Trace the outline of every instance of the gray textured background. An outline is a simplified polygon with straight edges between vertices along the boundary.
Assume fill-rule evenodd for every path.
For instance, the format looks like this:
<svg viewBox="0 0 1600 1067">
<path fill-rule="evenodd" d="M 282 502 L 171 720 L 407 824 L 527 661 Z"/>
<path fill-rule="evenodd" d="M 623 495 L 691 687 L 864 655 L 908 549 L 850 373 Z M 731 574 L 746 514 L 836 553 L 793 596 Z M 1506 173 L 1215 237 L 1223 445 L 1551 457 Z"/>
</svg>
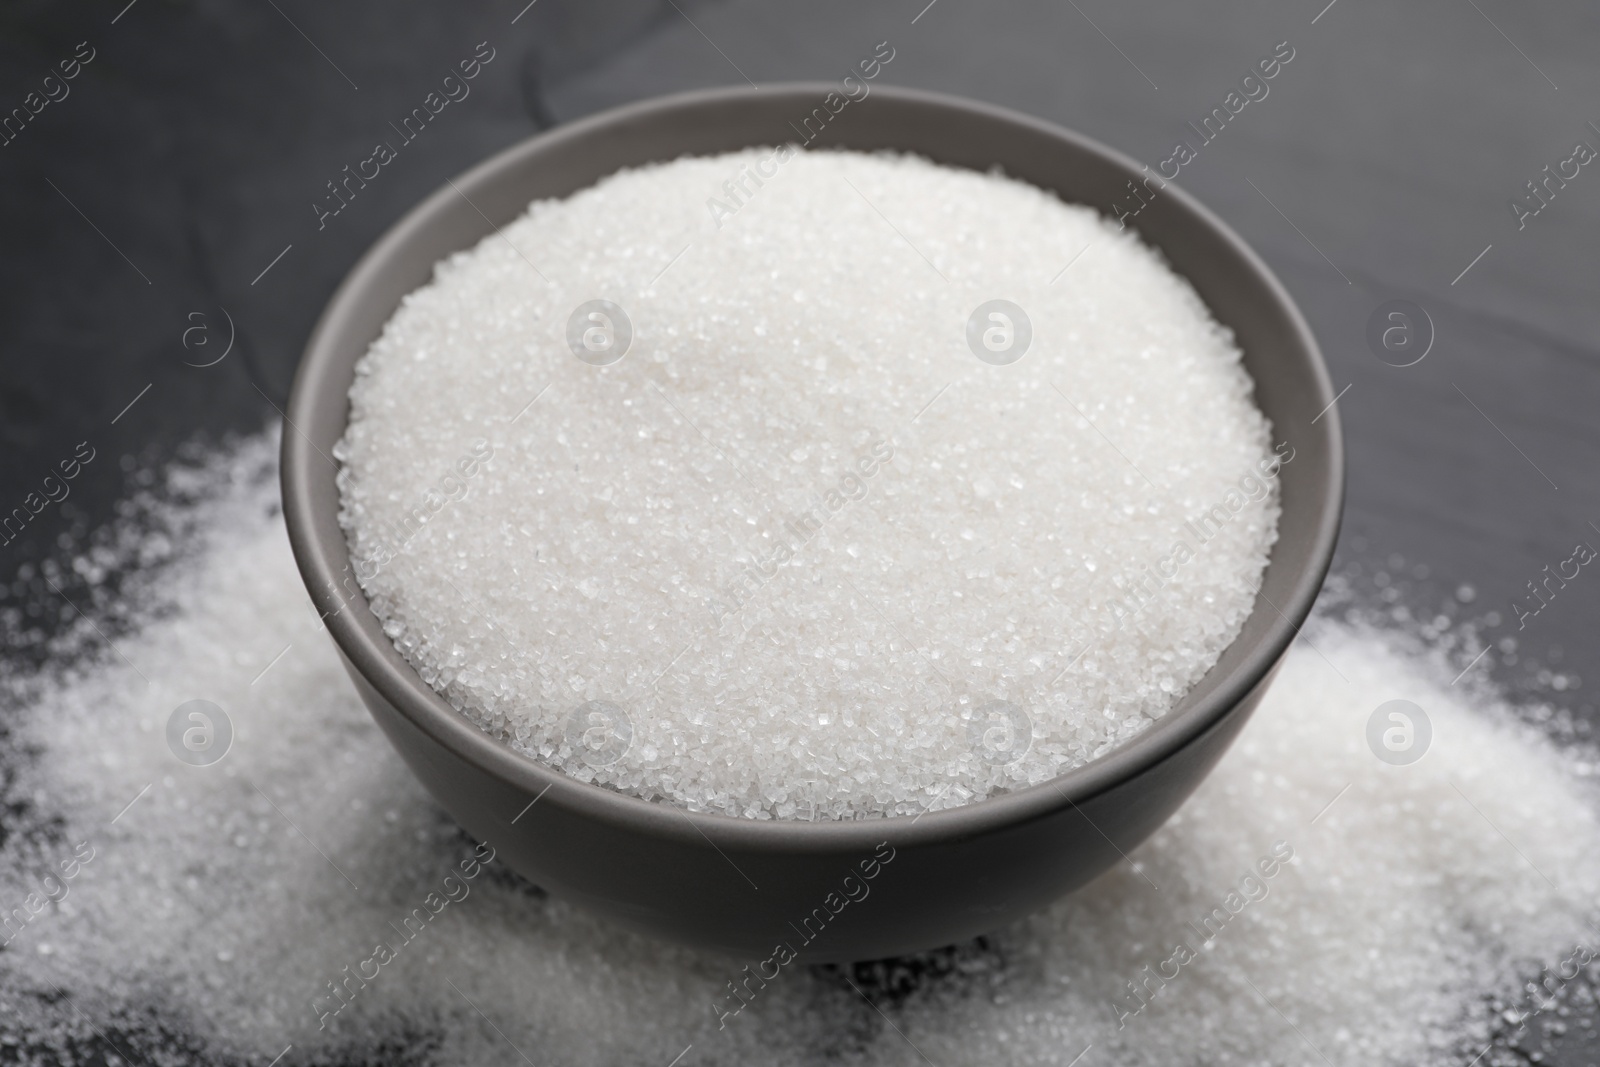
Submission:
<svg viewBox="0 0 1600 1067">
<path fill-rule="evenodd" d="M 1548 669 L 1585 674 L 1600 621 L 1600 580 L 1585 572 L 1519 634 L 1510 604 L 1544 565 L 1566 558 L 1580 538 L 1600 546 L 1594 479 L 1600 375 L 1594 342 L 1600 167 L 1589 166 L 1520 232 L 1507 201 L 1582 138 L 1599 147 L 1600 8 L 1568 0 L 1532 6 L 1496 0 L 1131 3 L 896 0 L 893 4 L 621 0 L 581 6 L 554 1 L 493 3 L 351 5 L 242 1 L 119 0 L 98 5 L 10 4 L 0 14 L 0 106 L 11 108 L 84 39 L 98 52 L 62 102 L 49 105 L 0 155 L 0 442 L 0 506 L 10 509 L 81 439 L 126 462 L 93 464 L 73 497 L 0 552 L 0 575 L 54 552 L 57 533 L 101 524 L 133 471 L 189 443 L 257 430 L 283 400 L 300 347 L 328 294 L 362 250 L 398 215 L 457 171 L 541 128 L 639 97 L 702 85 L 837 77 L 881 39 L 897 49 L 883 80 L 967 95 L 1059 121 L 1154 165 L 1275 43 L 1289 41 L 1297 56 L 1180 179 L 1265 254 L 1302 306 L 1326 350 L 1349 440 L 1349 499 L 1338 567 L 1403 576 L 1411 606 L 1430 610 L 1470 584 L 1474 610 L 1505 616 L 1495 635 L 1517 637 L 1476 667 L 1594 719 L 1587 688 L 1551 689 Z M 467 100 L 453 106 L 320 233 L 310 204 L 481 40 L 497 51 Z M 1438 338 L 1421 364 L 1397 369 L 1375 359 L 1363 336 L 1373 309 L 1396 297 L 1416 301 L 1432 315 Z M 23 655 L 66 609 L 26 579 L 0 591 L 7 641 Z M 239 328 L 236 356 L 210 369 L 179 341 L 194 311 L 219 327 L 224 306 Z"/>
</svg>

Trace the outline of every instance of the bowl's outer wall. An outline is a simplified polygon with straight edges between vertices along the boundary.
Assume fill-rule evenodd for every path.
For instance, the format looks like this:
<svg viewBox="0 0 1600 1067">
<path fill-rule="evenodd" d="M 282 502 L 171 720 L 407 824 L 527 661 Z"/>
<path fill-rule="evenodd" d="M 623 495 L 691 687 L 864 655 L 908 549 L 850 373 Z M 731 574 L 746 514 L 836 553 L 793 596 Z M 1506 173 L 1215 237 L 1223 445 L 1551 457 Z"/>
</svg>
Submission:
<svg viewBox="0 0 1600 1067">
<path fill-rule="evenodd" d="M 795 857 L 728 843 L 719 850 L 708 841 L 669 841 L 633 826 L 576 820 L 535 806 L 520 814 L 528 799 L 513 786 L 485 779 L 473 764 L 437 744 L 390 704 L 346 661 L 355 685 L 378 724 L 425 787 L 476 838 L 493 843 L 499 860 L 555 895 L 582 903 L 622 926 L 755 961 L 771 956 L 779 942 L 787 943 L 805 963 L 884 958 L 965 940 L 1018 920 L 1122 861 L 1131 847 L 1164 823 L 1224 753 L 1268 688 L 1272 674 L 1194 741 L 1105 792 L 996 832 L 899 847 L 869 882 L 859 862 L 874 857 L 874 849 Z M 826 926 L 812 918 L 832 894 L 837 913 L 825 912 Z M 848 874 L 855 874 L 857 903 L 846 902 Z M 897 835 L 885 824 L 884 840 L 893 848 Z"/>
<path fill-rule="evenodd" d="M 366 704 L 413 770 L 450 814 L 536 884 L 644 931 L 761 960 L 782 937 L 811 960 L 872 958 L 928 948 L 1000 927 L 1103 872 L 1163 822 L 1210 770 L 1253 709 L 1308 612 L 1331 558 L 1342 497 L 1342 450 L 1336 410 L 1316 419 L 1333 395 L 1314 340 L 1281 285 L 1233 233 L 1175 187 L 1162 191 L 1133 221 L 1239 338 L 1260 406 L 1296 454 L 1280 475 L 1283 509 L 1278 538 L 1254 611 L 1217 665 L 1166 718 L 1120 749 L 1041 787 L 920 818 L 820 824 L 760 822 L 684 813 L 577 782 L 499 746 L 428 690 L 390 644 L 349 575 L 347 547 L 337 522 L 338 492 L 326 455 L 344 431 L 354 366 L 406 293 L 429 281 L 435 261 L 471 245 L 521 213 L 532 199 L 567 195 L 624 166 L 797 139 L 794 127 L 829 89 L 808 85 L 692 94 L 639 105 L 552 131 L 494 157 L 433 195 L 393 228 L 350 274 L 318 324 L 297 377 L 284 442 L 284 508 L 296 557 Z M 1127 197 L 1138 166 L 1091 142 L 1019 115 L 930 94 L 881 87 L 831 122 L 816 146 L 914 151 L 948 164 L 1004 171 L 1102 210 Z M 896 850 L 863 902 L 844 907 L 816 940 L 803 947 L 796 929 L 884 839 Z"/>
</svg>

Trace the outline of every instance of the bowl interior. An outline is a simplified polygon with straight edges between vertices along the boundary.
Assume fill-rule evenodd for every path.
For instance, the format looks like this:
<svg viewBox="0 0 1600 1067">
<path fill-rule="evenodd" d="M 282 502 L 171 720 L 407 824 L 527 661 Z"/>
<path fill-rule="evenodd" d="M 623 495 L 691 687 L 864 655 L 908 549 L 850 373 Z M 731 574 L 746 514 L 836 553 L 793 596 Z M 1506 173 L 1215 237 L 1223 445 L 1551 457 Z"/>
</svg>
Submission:
<svg viewBox="0 0 1600 1067">
<path fill-rule="evenodd" d="M 305 578 L 343 654 L 379 692 L 428 734 L 488 772 L 536 793 L 556 779 L 571 784 L 568 801 L 610 818 L 649 818 L 659 806 L 576 781 L 513 752 L 476 729 L 431 690 L 393 648 L 352 580 L 345 537 L 337 522 L 338 492 L 328 454 L 345 429 L 354 367 L 406 294 L 429 280 L 435 261 L 475 243 L 521 213 L 532 199 L 566 196 L 625 166 L 799 140 L 800 125 L 835 87 L 820 83 L 692 93 L 645 102 L 565 126 L 506 150 L 443 187 L 394 226 L 364 257 L 333 297 L 308 345 L 291 398 L 283 449 L 285 514 L 296 556 Z M 1114 752 L 1042 785 L 926 816 L 916 828 L 921 834 L 965 833 L 1093 794 L 1181 747 L 1239 701 L 1279 661 L 1309 611 L 1332 555 L 1343 496 L 1342 444 L 1332 389 L 1315 342 L 1289 297 L 1262 262 L 1220 220 L 1170 184 L 1131 222 L 1197 289 L 1218 320 L 1234 330 L 1255 383 L 1257 403 L 1273 423 L 1274 442 L 1289 441 L 1296 455 L 1282 470 L 1280 532 L 1252 612 L 1235 642 L 1171 713 Z M 935 94 L 879 86 L 833 118 L 809 146 L 916 152 L 942 163 L 986 171 L 997 164 L 1009 174 L 1105 212 L 1130 197 L 1128 181 L 1141 177 L 1139 165 L 1083 137 L 1014 113 Z M 694 828 L 763 838 L 875 832 L 859 823 L 786 823 L 697 814 Z"/>
</svg>

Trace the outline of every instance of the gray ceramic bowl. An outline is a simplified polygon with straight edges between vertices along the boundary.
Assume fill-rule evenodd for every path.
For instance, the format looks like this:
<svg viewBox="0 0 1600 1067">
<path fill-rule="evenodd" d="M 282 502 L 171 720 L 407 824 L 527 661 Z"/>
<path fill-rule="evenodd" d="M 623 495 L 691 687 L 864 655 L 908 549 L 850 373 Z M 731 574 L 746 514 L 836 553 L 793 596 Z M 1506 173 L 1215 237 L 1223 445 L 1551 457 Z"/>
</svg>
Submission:
<svg viewBox="0 0 1600 1067">
<path fill-rule="evenodd" d="M 642 102 L 551 130 L 490 158 L 431 196 L 387 232 L 344 280 L 310 338 L 293 389 L 282 447 L 282 486 L 288 530 L 300 568 L 364 701 L 419 780 L 470 833 L 493 844 L 503 861 L 538 885 L 639 931 L 764 961 L 781 941 L 812 961 L 877 958 L 953 943 L 1014 921 L 1104 872 L 1162 824 L 1213 767 L 1259 701 L 1312 605 L 1334 549 L 1343 491 L 1342 439 L 1330 384 L 1314 338 L 1287 293 L 1260 259 L 1222 221 L 1173 185 L 1135 219 L 1138 228 L 1198 290 L 1219 320 L 1236 331 L 1263 410 L 1297 454 L 1280 474 L 1283 518 L 1262 589 L 1240 636 L 1173 712 L 1113 753 L 1039 786 L 923 817 L 844 822 L 756 821 L 687 812 L 577 781 L 514 752 L 481 732 L 432 691 L 397 653 L 351 579 L 333 469 L 325 457 L 345 429 L 353 368 L 406 293 L 428 281 L 435 261 L 472 245 L 538 198 L 565 196 L 625 166 L 795 140 L 790 122 L 809 114 L 831 87 L 802 84 L 692 93 Z M 1005 172 L 1104 211 L 1123 198 L 1140 169 L 1133 161 L 1072 132 L 1011 112 L 947 96 L 879 86 L 828 126 L 816 146 L 908 150 L 951 165 Z"/>
</svg>

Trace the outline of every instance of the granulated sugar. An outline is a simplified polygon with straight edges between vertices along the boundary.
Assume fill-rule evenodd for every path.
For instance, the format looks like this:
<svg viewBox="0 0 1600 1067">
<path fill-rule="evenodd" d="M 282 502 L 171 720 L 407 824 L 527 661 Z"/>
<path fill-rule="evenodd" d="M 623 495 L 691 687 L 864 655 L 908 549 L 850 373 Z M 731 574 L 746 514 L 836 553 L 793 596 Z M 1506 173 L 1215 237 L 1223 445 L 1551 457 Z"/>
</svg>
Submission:
<svg viewBox="0 0 1600 1067">
<path fill-rule="evenodd" d="M 259 440 L 180 482 L 212 485 L 216 501 L 169 515 L 179 560 L 140 583 L 113 653 L 87 623 L 78 631 L 101 655 L 34 675 L 8 674 L 1 802 L 0 905 L 6 914 L 65 885 L 0 948 L 0 1060 L 28 1063 L 308 1063 L 639 1064 L 923 1064 L 969 1063 L 1070 1064 L 1178 1064 L 1466 1065 L 1499 1033 L 1478 1067 L 1527 1062 L 1507 1049 L 1516 1016 L 1558 1003 L 1530 1021 L 1523 1047 L 1539 1049 L 1547 1024 L 1591 1028 L 1598 963 L 1561 976 L 1575 942 L 1595 946 L 1590 910 L 1600 888 L 1600 837 L 1588 755 L 1556 749 L 1498 697 L 1449 682 L 1460 668 L 1418 643 L 1325 620 L 1310 628 L 1239 741 L 1170 825 L 1085 890 L 992 937 L 911 960 L 790 972 L 720 1031 L 712 1007 L 742 964 L 630 936 L 546 896 L 490 861 L 409 940 L 396 929 L 476 848 L 428 800 L 363 711 L 302 590 L 276 510 L 272 441 Z M 210 767 L 181 764 L 162 736 L 174 708 L 196 698 L 220 704 L 235 728 L 232 750 Z M 1433 744 L 1419 763 L 1392 767 L 1367 748 L 1365 722 L 1380 703 L 1413 700 L 1431 717 Z M 381 940 L 404 947 L 322 1030 L 316 1003 Z M 140 538 L 122 530 L 123 555 L 56 573 L 55 582 L 87 604 L 89 583 L 139 558 Z M 1182 941 L 1197 951 L 1170 979 L 1151 979 Z M 82 841 L 94 856 L 63 884 L 60 865 Z M 1550 967 L 1537 997 L 1518 985 Z M 1126 983 L 1149 990 L 1142 1009 Z"/>
<path fill-rule="evenodd" d="M 582 779 L 696 809 L 759 818 L 857 818 L 947 807 L 1046 779 L 1092 759 L 1159 719 L 1214 663 L 1246 618 L 1277 528 L 1277 472 L 1293 445 L 1275 447 L 1230 334 L 1158 255 L 1093 211 L 1007 178 L 941 167 L 913 157 L 762 150 L 627 170 L 562 202 L 543 202 L 475 248 L 439 264 L 434 282 L 410 295 L 358 368 L 340 483 L 356 574 L 401 652 L 449 702 L 493 735 Z M 706 205 L 749 168 L 779 169 L 729 216 Z"/>
</svg>

